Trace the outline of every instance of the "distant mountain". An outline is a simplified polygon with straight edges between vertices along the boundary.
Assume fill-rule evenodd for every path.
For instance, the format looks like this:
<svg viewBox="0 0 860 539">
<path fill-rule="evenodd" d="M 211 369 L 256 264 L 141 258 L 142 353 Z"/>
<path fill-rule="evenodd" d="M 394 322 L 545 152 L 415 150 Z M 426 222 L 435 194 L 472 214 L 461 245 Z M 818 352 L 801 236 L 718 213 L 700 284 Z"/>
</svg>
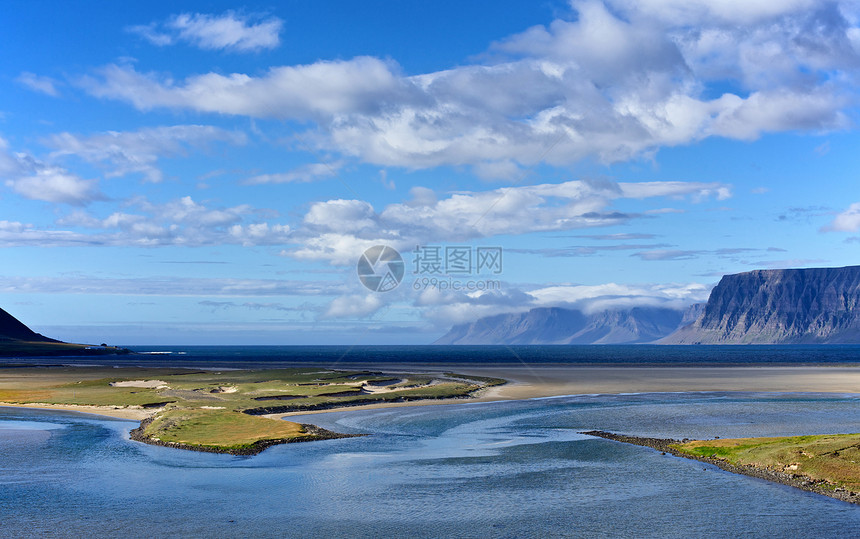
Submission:
<svg viewBox="0 0 860 539">
<path fill-rule="evenodd" d="M 609 310 L 587 314 L 577 310 L 551 307 L 533 309 L 525 313 L 505 314 L 482 318 L 472 323 L 457 325 L 433 344 L 450 344 L 501 344 L 628 344 L 653 342 L 673 332 L 684 322 L 688 323 L 695 319 L 683 311 L 665 308 L 639 307 L 621 310 Z"/>
<path fill-rule="evenodd" d="M 860 266 L 837 268 L 759 270 L 724 276 L 712 291 L 705 307 L 697 319 L 660 341 L 665 344 L 761 344 L 860 343 Z"/>
<path fill-rule="evenodd" d="M 55 340 L 34 332 L 24 324 L 4 310 L 0 308 L 0 343 L 5 343 L 22 341 L 29 342 L 55 343 L 59 343 L 62 341 Z"/>
</svg>

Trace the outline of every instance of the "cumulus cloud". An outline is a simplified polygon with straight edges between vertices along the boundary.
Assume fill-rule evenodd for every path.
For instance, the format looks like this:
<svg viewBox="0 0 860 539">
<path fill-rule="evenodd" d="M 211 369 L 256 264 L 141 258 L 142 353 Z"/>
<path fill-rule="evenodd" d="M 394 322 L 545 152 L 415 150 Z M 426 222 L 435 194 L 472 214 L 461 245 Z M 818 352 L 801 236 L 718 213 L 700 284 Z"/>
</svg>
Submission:
<svg viewBox="0 0 860 539">
<path fill-rule="evenodd" d="M 316 235 L 296 234 L 293 239 L 301 245 L 294 248 L 281 251 L 282 255 L 302 260 L 327 262 L 334 266 L 351 266 L 355 264 L 361 254 L 367 249 L 376 245 L 388 245 L 403 253 L 415 246 L 415 241 L 411 239 L 399 238 L 395 235 L 386 236 L 381 233 L 376 237 L 359 237 L 355 235 L 329 232 Z"/>
<path fill-rule="evenodd" d="M 94 200 L 102 198 L 97 188 L 97 182 L 93 180 L 85 180 L 60 168 L 47 166 L 38 166 L 32 175 L 26 175 L 5 181 L 6 186 L 28 199 L 75 205 L 84 205 Z"/>
<path fill-rule="evenodd" d="M 217 208 L 210 207 L 187 196 L 161 204 L 155 204 L 141 198 L 128 203 L 129 211 L 117 211 L 103 217 L 79 210 L 58 219 L 56 225 L 83 231 L 79 232 L 68 231 L 68 236 L 47 235 L 41 244 L 47 245 L 60 245 L 84 242 L 94 245 L 135 246 L 194 246 L 235 244 L 247 246 L 264 245 L 282 245 L 292 242 L 290 225 L 261 221 L 260 216 L 268 213 L 246 205 Z M 31 233 L 39 232 L 30 226 Z M 9 237 L 7 245 L 14 240 Z"/>
<path fill-rule="evenodd" d="M 128 31 L 139 35 L 154 45 L 163 46 L 184 42 L 205 50 L 224 50 L 236 52 L 249 52 L 276 48 L 280 42 L 279 35 L 284 22 L 276 17 L 263 19 L 228 11 L 220 15 L 193 13 L 185 13 L 172 16 L 163 22 L 127 27 Z"/>
<path fill-rule="evenodd" d="M 408 88 L 407 82 L 397 77 L 388 63 L 369 57 L 359 57 L 348 61 L 322 61 L 307 65 L 273 67 L 264 75 L 255 77 L 239 73 L 225 75 L 210 73 L 189 77 L 178 83 L 151 73 L 141 73 L 127 65 L 109 65 L 99 70 L 98 77 L 84 77 L 80 83 L 95 96 L 129 101 L 142 111 L 162 107 L 266 118 L 289 118 L 325 120 L 340 114 L 360 113 L 373 114 L 380 112 L 381 104 L 390 99 L 402 101 L 398 94 Z"/>
<path fill-rule="evenodd" d="M 822 231 L 830 231 L 853 232 L 860 230 L 860 203 L 853 203 L 844 211 L 836 215 L 836 216 L 830 224 L 822 228 Z"/>
<path fill-rule="evenodd" d="M 394 62 L 367 57 L 273 68 L 261 75 L 205 73 L 174 81 L 169 75 L 140 72 L 127 65 L 108 65 L 81 83 L 94 96 L 125 101 L 140 109 L 167 108 L 266 118 L 310 120 L 316 123 L 308 137 L 320 147 L 378 165 L 415 169 L 446 165 L 471 166 L 480 177 L 509 180 L 539 162 L 562 166 L 590 156 L 609 163 L 647 155 L 662 147 L 687 144 L 713 136 L 750 140 L 769 132 L 834 130 L 849 125 L 844 109 L 851 103 L 851 75 L 860 67 L 860 31 L 849 19 L 857 16 L 853 4 L 799 0 L 773 2 L 650 0 L 646 2 L 610 0 L 574 2 L 575 16 L 528 29 L 493 44 L 481 62 L 439 71 L 405 76 Z"/>
<path fill-rule="evenodd" d="M 296 232 L 295 238 L 302 245 L 284 253 L 302 259 L 327 261 L 335 265 L 352 264 L 364 249 L 377 244 L 386 244 L 398 249 L 412 249 L 417 244 L 458 241 L 509 234 L 514 235 L 607 226 L 628 222 L 638 215 L 614 211 L 611 206 L 614 200 L 667 197 L 698 202 L 708 198 L 722 199 L 731 195 L 729 185 L 717 183 L 685 182 L 652 182 L 632 183 L 569 181 L 563 183 L 501 188 L 487 191 L 461 191 L 440 200 L 431 189 L 417 187 L 412 189 L 412 200 L 391 204 L 379 211 L 366 201 L 337 199 L 312 204 L 304 218 L 304 229 Z"/>
<path fill-rule="evenodd" d="M 33 200 L 82 206 L 96 200 L 101 200 L 105 198 L 98 188 L 98 181 L 83 179 L 63 168 L 44 162 L 25 152 L 11 152 L 7 141 L 0 136 L 0 178 L 4 185 L 23 197 Z"/>
<path fill-rule="evenodd" d="M 192 149 L 204 149 L 215 141 L 236 145 L 246 144 L 247 138 L 244 133 L 205 125 L 177 125 L 146 128 L 124 132 L 110 131 L 87 136 L 78 135 L 65 132 L 49 136 L 42 141 L 44 145 L 53 149 L 52 157 L 75 156 L 87 162 L 107 166 L 106 177 L 113 177 L 136 173 L 142 174 L 147 181 L 158 182 L 163 181 L 163 172 L 156 166 L 160 158 L 184 156 Z"/>
</svg>

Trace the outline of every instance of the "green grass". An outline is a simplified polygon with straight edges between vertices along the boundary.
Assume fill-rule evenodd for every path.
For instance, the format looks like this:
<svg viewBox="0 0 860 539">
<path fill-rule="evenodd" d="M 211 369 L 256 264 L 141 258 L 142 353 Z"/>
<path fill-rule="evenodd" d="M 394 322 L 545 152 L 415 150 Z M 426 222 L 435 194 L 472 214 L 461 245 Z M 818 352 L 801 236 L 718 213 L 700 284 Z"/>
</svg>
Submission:
<svg viewBox="0 0 860 539">
<path fill-rule="evenodd" d="M 860 434 L 835 434 L 786 437 L 729 439 L 698 441 L 674 445 L 677 450 L 691 455 L 724 459 L 733 465 L 752 465 L 803 476 L 816 481 L 824 481 L 834 488 L 840 487 L 855 491 L 860 491 Z"/>
<path fill-rule="evenodd" d="M 425 375 L 389 375 L 366 371 L 340 371 L 305 368 L 256 370 L 204 371 L 152 368 L 57 367 L 53 368 L 0 368 L 0 402 L 123 407 L 135 407 L 169 403 L 146 427 L 145 434 L 167 442 L 230 450 L 245 448 L 262 440 L 296 439 L 308 436 L 297 424 L 251 415 L 262 408 L 305 410 L 378 402 L 464 397 L 487 385 L 473 378 L 450 374 L 437 376 Z M 111 382 L 157 380 L 167 387 L 157 388 L 111 386 Z M 394 380 L 404 380 L 375 392 L 361 391 L 365 382 Z M 256 400 L 274 396 L 292 396 L 291 400 Z"/>
<path fill-rule="evenodd" d="M 252 416 L 234 411 L 180 408 L 173 408 L 161 412 L 146 428 L 144 433 L 157 440 L 229 451 L 246 449 L 252 446 L 255 442 L 282 439 L 295 439 L 308 436 L 301 424 L 291 422 Z"/>
</svg>

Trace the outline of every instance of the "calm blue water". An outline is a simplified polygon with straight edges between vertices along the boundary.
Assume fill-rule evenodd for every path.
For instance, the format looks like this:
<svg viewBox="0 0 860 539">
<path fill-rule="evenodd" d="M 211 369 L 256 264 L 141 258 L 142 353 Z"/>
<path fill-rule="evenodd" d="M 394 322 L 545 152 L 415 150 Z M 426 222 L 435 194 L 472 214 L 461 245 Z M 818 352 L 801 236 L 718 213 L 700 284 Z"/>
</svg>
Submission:
<svg viewBox="0 0 860 539">
<path fill-rule="evenodd" d="M 0 358 L 0 365 L 77 363 L 129 365 L 211 367 L 216 368 L 239 367 L 273 367 L 299 364 L 315 364 L 334 367 L 353 363 L 466 364 L 507 363 L 544 364 L 552 363 L 569 364 L 693 365 L 698 364 L 729 365 L 771 364 L 860 364 L 860 345 L 770 345 L 736 346 L 580 345 L 575 346 L 558 345 L 554 346 L 155 346 L 133 346 L 139 355 L 83 358 Z"/>
<path fill-rule="evenodd" d="M 298 418 L 340 431 L 370 433 L 368 437 L 272 447 L 254 458 L 206 454 L 149 446 L 129 441 L 126 433 L 136 424 L 77 414 L 0 408 L 0 537 L 66 536 L 383 537 L 682 537 L 850 537 L 860 531 L 860 508 L 779 485 L 723 472 L 709 465 L 663 455 L 650 449 L 580 436 L 579 429 L 602 429 L 641 435 L 697 438 L 857 431 L 860 424 L 860 395 L 680 393 L 609 396 L 582 396 L 499 403 L 481 403 L 328 413 Z"/>
</svg>

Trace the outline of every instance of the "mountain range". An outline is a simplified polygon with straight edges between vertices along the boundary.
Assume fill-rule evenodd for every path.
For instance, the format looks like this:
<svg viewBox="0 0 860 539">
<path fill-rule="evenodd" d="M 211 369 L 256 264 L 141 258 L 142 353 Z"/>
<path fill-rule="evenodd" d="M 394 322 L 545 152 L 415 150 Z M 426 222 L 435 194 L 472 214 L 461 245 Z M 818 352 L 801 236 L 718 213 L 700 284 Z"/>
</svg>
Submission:
<svg viewBox="0 0 860 539">
<path fill-rule="evenodd" d="M 577 310 L 555 307 L 534 308 L 525 313 L 503 314 L 482 318 L 472 323 L 454 326 L 447 334 L 437 340 L 434 344 L 520 344 L 624 344 L 649 343 L 666 336 L 678 328 L 684 320 L 684 311 L 665 308 L 638 307 L 624 310 L 607 310 L 589 314 Z"/>
<path fill-rule="evenodd" d="M 841 268 L 759 270 L 724 276 L 712 291 L 707 303 L 693 305 L 684 310 L 655 307 L 640 307 L 585 313 L 579 310 L 557 307 L 535 308 L 523 313 L 504 314 L 483 318 L 471 323 L 456 325 L 434 344 L 749 344 L 860 343 L 860 265 Z"/>
</svg>

